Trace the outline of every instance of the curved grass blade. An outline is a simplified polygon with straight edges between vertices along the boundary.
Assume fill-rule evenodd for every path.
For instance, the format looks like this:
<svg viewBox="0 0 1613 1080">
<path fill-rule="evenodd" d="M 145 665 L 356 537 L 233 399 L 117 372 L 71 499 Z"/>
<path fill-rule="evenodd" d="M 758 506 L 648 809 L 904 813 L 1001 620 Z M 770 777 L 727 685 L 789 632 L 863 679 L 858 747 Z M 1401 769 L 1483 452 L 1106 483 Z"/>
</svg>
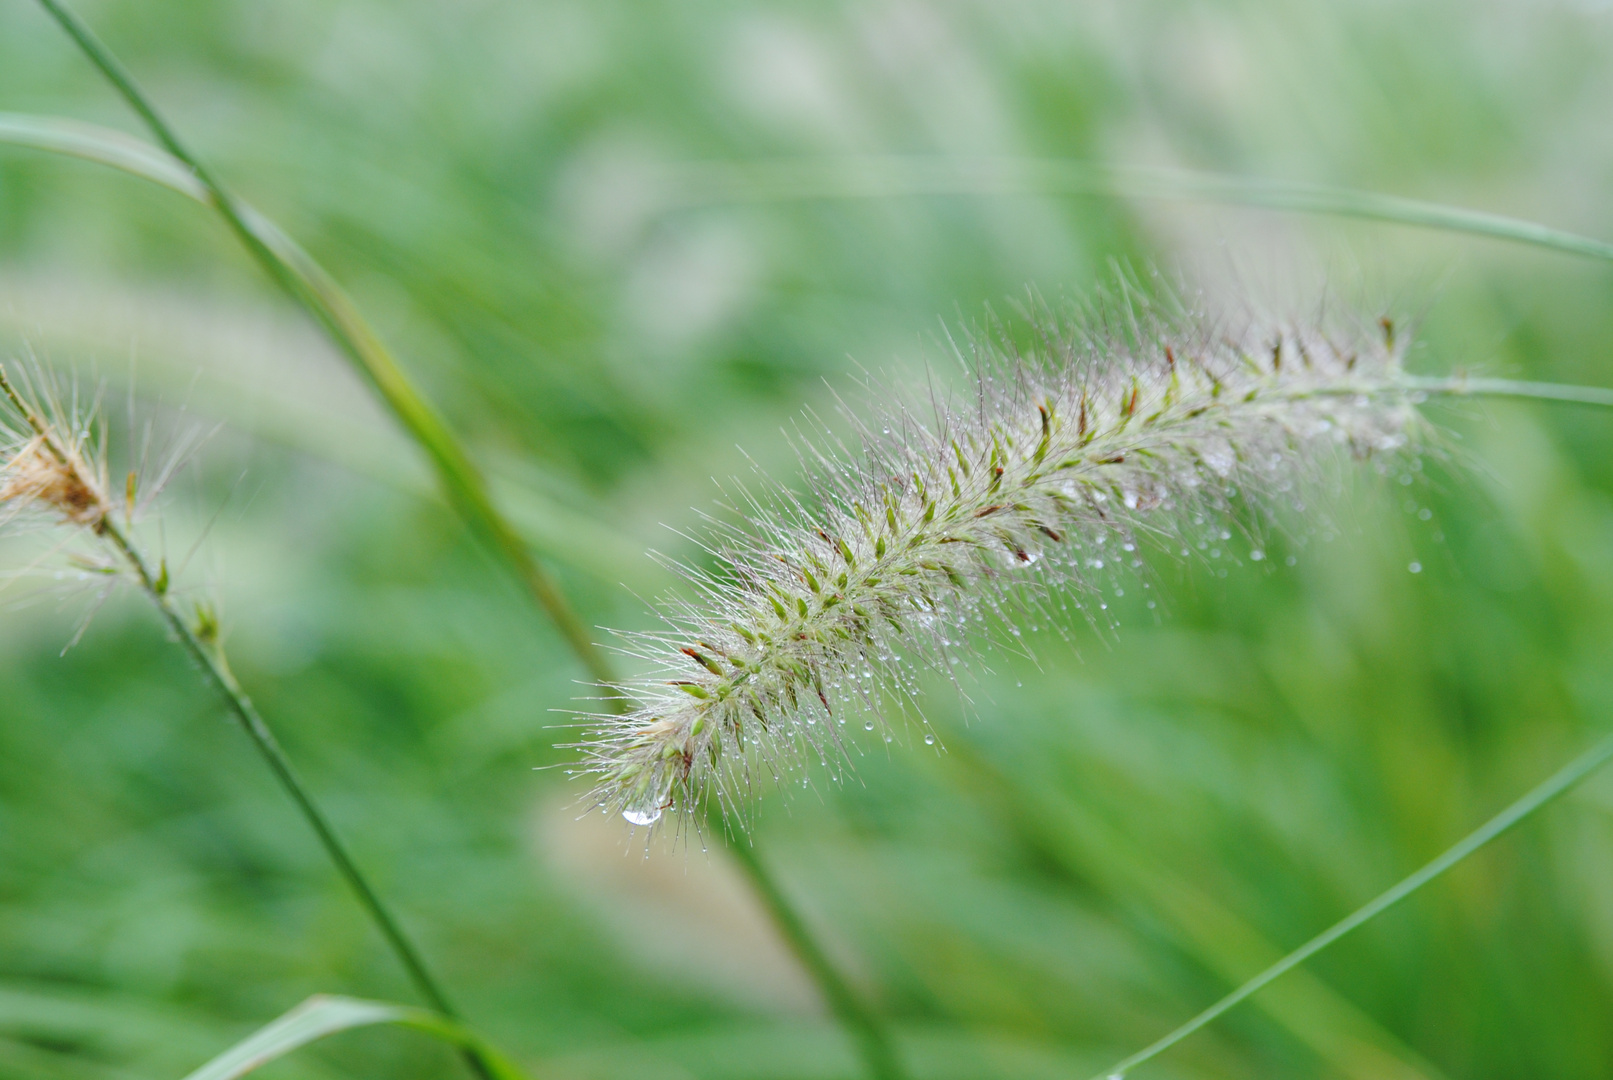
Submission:
<svg viewBox="0 0 1613 1080">
<path fill-rule="evenodd" d="M 418 1030 L 475 1055 L 485 1066 L 491 1080 L 527 1080 L 522 1072 L 472 1031 L 436 1012 L 385 1002 L 321 995 L 314 996 L 188 1075 L 184 1080 L 234 1080 L 311 1043 L 346 1030 L 382 1024 L 393 1024 Z"/>
<path fill-rule="evenodd" d="M 1287 212 L 1352 218 L 1480 236 L 1613 262 L 1613 243 L 1507 216 L 1356 189 L 1187 170 L 1116 166 L 1055 159 L 953 159 L 914 157 L 869 157 L 825 160 L 696 163 L 672 170 L 669 202 L 673 208 L 728 203 L 899 198 L 921 196 L 1001 196 L 1024 195 L 1081 196 L 1223 203 Z"/>
</svg>

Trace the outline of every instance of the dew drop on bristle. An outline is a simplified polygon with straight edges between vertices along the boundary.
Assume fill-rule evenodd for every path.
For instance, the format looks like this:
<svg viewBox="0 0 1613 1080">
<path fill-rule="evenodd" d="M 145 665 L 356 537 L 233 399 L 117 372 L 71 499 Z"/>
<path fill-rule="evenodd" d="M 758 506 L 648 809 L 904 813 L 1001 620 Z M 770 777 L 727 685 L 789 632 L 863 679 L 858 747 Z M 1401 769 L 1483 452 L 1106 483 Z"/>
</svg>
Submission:
<svg viewBox="0 0 1613 1080">
<path fill-rule="evenodd" d="M 648 826 L 653 824 L 661 818 L 663 812 L 659 807 L 646 810 L 626 809 L 622 811 L 623 818 L 635 826 Z"/>
</svg>

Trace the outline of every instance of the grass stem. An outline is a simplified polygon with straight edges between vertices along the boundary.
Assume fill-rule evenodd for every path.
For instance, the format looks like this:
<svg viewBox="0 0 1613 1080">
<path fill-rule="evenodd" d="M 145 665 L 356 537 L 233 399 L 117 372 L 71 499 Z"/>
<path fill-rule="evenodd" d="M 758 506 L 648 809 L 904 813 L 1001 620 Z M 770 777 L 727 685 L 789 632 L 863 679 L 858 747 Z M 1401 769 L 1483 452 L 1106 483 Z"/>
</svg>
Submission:
<svg viewBox="0 0 1613 1080">
<path fill-rule="evenodd" d="M 459 1014 L 412 941 L 354 861 L 338 834 L 297 774 L 275 736 L 236 679 L 219 644 L 204 642 L 153 574 L 148 560 L 123 529 L 109 518 L 102 523 L 101 534 L 119 551 L 175 636 L 224 699 L 230 711 L 280 785 L 296 805 L 341 876 L 406 971 L 411 982 L 430 1007 L 447 1018 L 458 1021 Z M 486 1080 L 494 1074 L 475 1047 L 460 1050 L 473 1071 Z"/>
</svg>

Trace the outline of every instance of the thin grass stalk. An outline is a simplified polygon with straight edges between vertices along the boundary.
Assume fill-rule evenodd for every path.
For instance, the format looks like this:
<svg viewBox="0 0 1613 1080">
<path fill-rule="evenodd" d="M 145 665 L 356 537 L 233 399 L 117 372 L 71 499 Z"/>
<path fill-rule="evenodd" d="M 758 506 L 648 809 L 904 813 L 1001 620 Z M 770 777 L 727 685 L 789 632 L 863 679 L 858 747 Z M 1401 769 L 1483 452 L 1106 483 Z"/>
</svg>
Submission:
<svg viewBox="0 0 1613 1080">
<path fill-rule="evenodd" d="M 84 523 L 115 549 L 186 652 L 201 666 L 206 680 L 221 694 L 230 712 L 317 837 L 330 860 L 404 968 L 412 984 L 433 1009 L 452 1020 L 461 1018 L 419 951 L 357 865 L 331 823 L 300 778 L 272 732 L 231 671 L 221 643 L 214 637 L 204 642 L 196 627 L 180 612 L 169 593 L 166 571 L 155 571 L 141 549 L 111 513 L 100 513 Z M 0 368 L 0 391 L 35 432 L 44 451 L 65 469 L 73 470 L 76 462 L 48 423 L 21 395 Z M 475 1073 L 487 1080 L 495 1074 L 478 1049 L 467 1046 L 460 1051 Z"/>
<path fill-rule="evenodd" d="M 262 269 L 312 315 L 431 460 L 451 504 L 468 525 L 508 563 L 527 592 L 549 616 L 566 642 L 596 681 L 613 682 L 613 669 L 550 574 L 534 559 L 527 545 L 496 505 L 480 472 L 436 409 L 418 392 L 379 337 L 340 287 L 310 256 L 227 189 L 197 156 L 190 152 L 123 65 L 83 21 L 56 0 L 38 0 L 148 126 L 165 149 L 199 183 L 206 203 L 216 209 Z"/>
<path fill-rule="evenodd" d="M 1056 159 L 952 159 L 909 157 L 878 157 L 817 160 L 696 163 L 672 170 L 671 208 L 738 202 L 769 202 L 877 199 L 905 197 L 1051 195 L 1221 203 L 1283 212 L 1351 218 L 1479 236 L 1613 262 L 1613 243 L 1503 215 L 1351 188 L 1166 168 L 1116 166 Z"/>
<path fill-rule="evenodd" d="M 753 888 L 798 960 L 817 984 L 833 1014 L 852 1037 L 856 1049 L 873 1080 L 906 1080 L 906 1074 L 884 1022 L 841 974 L 765 864 L 750 835 L 735 832 L 729 847 Z M 720 835 L 728 835 L 730 824 L 714 804 L 707 818 L 707 827 Z"/>
<path fill-rule="evenodd" d="M 1607 737 L 1426 865 L 1281 959 L 1163 1038 L 1098 1075 L 1094 1080 L 1115 1080 L 1176 1045 L 1325 948 L 1410 895 L 1580 784 L 1613 758 L 1613 736 Z"/>
</svg>

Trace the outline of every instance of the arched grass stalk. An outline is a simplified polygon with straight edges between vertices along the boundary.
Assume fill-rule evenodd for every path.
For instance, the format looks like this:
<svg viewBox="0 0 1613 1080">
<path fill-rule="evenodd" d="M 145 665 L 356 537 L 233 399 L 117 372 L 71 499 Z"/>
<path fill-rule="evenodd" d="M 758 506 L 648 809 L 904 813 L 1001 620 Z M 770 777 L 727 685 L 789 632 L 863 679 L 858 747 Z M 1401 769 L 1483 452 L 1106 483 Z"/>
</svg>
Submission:
<svg viewBox="0 0 1613 1080">
<path fill-rule="evenodd" d="M 1613 758 L 1613 736 L 1609 736 L 1556 773 L 1428 864 L 1292 952 L 1154 1044 L 1118 1062 L 1093 1080 L 1116 1080 L 1184 1040 L 1311 957 L 1413 893 L 1584 781 Z"/>
<path fill-rule="evenodd" d="M 1209 202 L 1294 213 L 1343 217 L 1479 236 L 1613 262 L 1613 243 L 1507 216 L 1358 189 L 1167 168 L 1118 166 L 1058 159 L 971 159 L 904 157 L 855 158 L 695 163 L 671 169 L 670 208 L 741 202 L 829 201 L 946 196 L 987 197 L 1033 195 Z"/>
<path fill-rule="evenodd" d="M 274 734 L 230 670 L 215 616 L 202 606 L 187 617 L 171 594 L 167 565 L 155 565 L 133 538 L 128 510 L 120 523 L 103 464 L 83 435 L 90 427 L 86 418 L 53 417 L 26 398 L 0 367 L 0 392 L 23 425 L 21 430 L 7 433 L 4 461 L 0 461 L 0 500 L 10 513 L 37 513 L 96 538 L 114 557 L 104 571 L 130 578 L 158 611 L 174 638 L 196 663 L 317 838 L 336 869 L 402 965 L 412 984 L 433 1009 L 454 1021 L 459 1015 L 416 947 L 361 870 L 285 754 Z M 496 1074 L 474 1046 L 463 1051 L 474 1072 L 487 1079 Z M 138 479 L 131 473 L 128 498 L 133 501 Z"/>
</svg>

